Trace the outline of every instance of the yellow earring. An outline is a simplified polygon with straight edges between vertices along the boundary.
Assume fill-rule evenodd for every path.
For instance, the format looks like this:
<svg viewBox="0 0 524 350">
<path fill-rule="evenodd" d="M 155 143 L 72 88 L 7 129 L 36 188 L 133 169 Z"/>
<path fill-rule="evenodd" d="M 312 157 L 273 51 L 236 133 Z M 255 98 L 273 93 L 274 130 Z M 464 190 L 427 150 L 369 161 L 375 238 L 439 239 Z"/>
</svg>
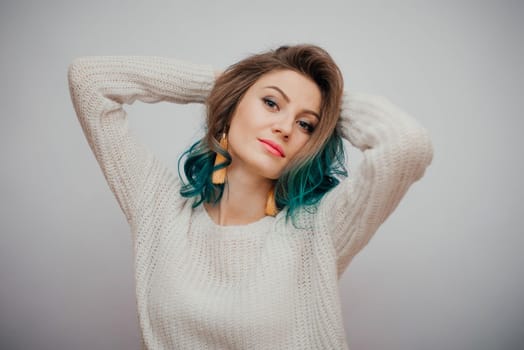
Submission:
<svg viewBox="0 0 524 350">
<path fill-rule="evenodd" d="M 269 216 L 276 216 L 276 215 L 278 212 L 276 205 L 274 193 L 274 186 L 270 191 L 268 195 L 267 201 L 266 203 L 265 214 Z"/>
<path fill-rule="evenodd" d="M 223 168 L 213 171 L 212 176 L 212 183 L 215 184 L 223 184 L 225 183 L 226 171 L 226 167 L 223 167 Z M 225 162 L 226 158 L 221 154 L 217 152 L 214 164 L 216 166 L 221 164 Z M 223 134 L 220 141 L 220 147 L 226 151 L 228 146 L 226 134 L 224 132 Z"/>
</svg>

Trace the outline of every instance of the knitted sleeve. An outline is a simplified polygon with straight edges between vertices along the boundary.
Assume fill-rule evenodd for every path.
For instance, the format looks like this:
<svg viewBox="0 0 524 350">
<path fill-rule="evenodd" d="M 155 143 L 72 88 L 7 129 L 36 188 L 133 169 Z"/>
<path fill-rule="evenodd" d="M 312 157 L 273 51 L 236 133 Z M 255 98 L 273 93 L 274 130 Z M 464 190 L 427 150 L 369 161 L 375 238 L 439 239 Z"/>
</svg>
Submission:
<svg viewBox="0 0 524 350">
<path fill-rule="evenodd" d="M 319 213 L 323 218 L 337 254 L 337 269 L 340 277 L 353 257 L 368 243 L 372 236 L 397 206 L 411 185 L 423 176 L 426 168 L 431 163 L 433 156 L 433 148 L 428 131 L 413 118 L 383 97 L 359 93 L 355 94 L 344 93 L 338 128 L 344 138 L 363 152 L 363 159 L 358 168 L 329 193 L 320 204 Z"/>
<path fill-rule="evenodd" d="M 142 144 L 128 127 L 127 115 L 122 104 L 132 104 L 136 99 L 149 104 L 164 101 L 179 103 L 204 102 L 215 81 L 212 66 L 194 64 L 169 58 L 140 56 L 93 56 L 77 58 L 68 67 L 68 80 L 71 97 L 76 113 L 88 142 L 110 187 L 127 219 L 128 223 L 132 225 L 137 218 L 141 201 L 146 183 L 148 189 L 156 188 L 160 191 L 165 190 L 160 183 L 156 186 L 154 182 L 160 182 L 168 178 L 168 169 Z"/>
</svg>

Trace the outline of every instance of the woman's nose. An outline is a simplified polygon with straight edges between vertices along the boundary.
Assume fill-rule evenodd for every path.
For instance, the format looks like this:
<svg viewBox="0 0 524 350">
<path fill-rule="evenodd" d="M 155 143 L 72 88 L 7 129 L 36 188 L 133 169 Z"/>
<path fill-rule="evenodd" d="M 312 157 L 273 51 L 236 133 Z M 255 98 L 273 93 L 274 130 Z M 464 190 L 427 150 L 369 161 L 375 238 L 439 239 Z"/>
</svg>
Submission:
<svg viewBox="0 0 524 350">
<path fill-rule="evenodd" d="M 277 119 L 273 125 L 272 128 L 273 133 L 280 134 L 280 136 L 286 139 L 288 138 L 292 131 L 293 130 L 294 120 L 291 116 L 281 116 L 283 117 Z"/>
</svg>

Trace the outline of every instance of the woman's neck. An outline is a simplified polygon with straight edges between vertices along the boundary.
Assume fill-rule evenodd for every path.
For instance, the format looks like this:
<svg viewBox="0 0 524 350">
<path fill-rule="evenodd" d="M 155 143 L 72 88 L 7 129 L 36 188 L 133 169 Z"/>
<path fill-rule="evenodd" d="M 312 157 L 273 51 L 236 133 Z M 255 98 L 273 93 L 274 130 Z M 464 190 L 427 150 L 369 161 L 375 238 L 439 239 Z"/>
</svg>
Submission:
<svg viewBox="0 0 524 350">
<path fill-rule="evenodd" d="M 268 193 L 273 185 L 273 181 L 264 178 L 251 176 L 242 172 L 236 171 L 231 171 L 234 169 L 228 169 L 227 178 L 224 188 L 224 192 L 220 202 L 215 205 L 205 204 L 206 210 L 214 221 L 219 225 L 225 226 L 232 225 L 245 225 L 259 220 L 265 216 L 265 210 Z"/>
</svg>

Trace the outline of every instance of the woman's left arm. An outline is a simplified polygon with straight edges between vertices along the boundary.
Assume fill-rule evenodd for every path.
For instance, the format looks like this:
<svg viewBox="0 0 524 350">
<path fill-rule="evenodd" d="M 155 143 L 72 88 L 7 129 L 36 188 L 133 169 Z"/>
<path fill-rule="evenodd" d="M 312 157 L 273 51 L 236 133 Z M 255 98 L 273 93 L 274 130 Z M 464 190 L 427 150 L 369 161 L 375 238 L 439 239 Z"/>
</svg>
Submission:
<svg viewBox="0 0 524 350">
<path fill-rule="evenodd" d="M 356 171 L 325 196 L 320 205 L 319 214 L 331 237 L 337 256 L 338 274 L 341 275 L 351 260 L 369 241 L 378 228 L 394 210 L 411 185 L 422 177 L 433 158 L 433 148 L 428 131 L 415 120 L 384 97 L 365 94 L 352 94 L 344 93 L 338 128 L 342 136 L 363 152 L 363 159 Z"/>
</svg>

